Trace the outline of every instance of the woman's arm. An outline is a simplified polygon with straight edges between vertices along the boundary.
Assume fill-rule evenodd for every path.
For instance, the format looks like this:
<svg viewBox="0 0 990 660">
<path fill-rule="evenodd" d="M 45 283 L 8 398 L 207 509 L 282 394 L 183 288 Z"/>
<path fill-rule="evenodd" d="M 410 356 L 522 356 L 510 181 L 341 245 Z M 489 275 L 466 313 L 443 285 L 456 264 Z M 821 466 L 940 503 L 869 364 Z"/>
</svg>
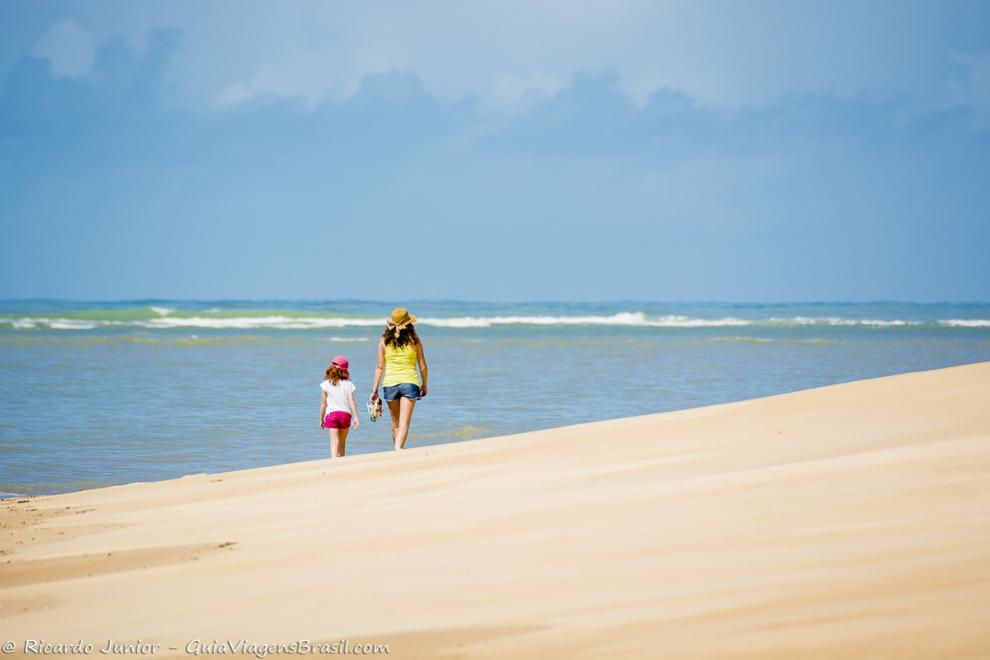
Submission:
<svg viewBox="0 0 990 660">
<path fill-rule="evenodd" d="M 321 390 L 322 392 L 322 398 L 320 408 L 320 427 L 325 429 L 325 422 L 327 403 L 327 393 L 325 390 Z"/>
<path fill-rule="evenodd" d="M 384 343 L 384 339 L 381 339 L 378 346 L 376 367 L 374 381 L 373 391 L 371 396 L 371 400 L 374 401 L 378 398 L 378 390 L 383 376 L 385 364 Z"/>
<path fill-rule="evenodd" d="M 355 400 L 353 392 L 348 395 L 349 400 L 349 404 L 351 409 L 352 415 L 351 427 L 356 430 L 359 428 L 359 418 L 357 410 L 357 406 Z"/>
<path fill-rule="evenodd" d="M 416 346 L 417 352 L 418 363 L 421 374 L 422 384 L 420 391 L 421 397 L 426 397 L 428 386 L 428 369 L 422 342 L 417 342 Z"/>
</svg>

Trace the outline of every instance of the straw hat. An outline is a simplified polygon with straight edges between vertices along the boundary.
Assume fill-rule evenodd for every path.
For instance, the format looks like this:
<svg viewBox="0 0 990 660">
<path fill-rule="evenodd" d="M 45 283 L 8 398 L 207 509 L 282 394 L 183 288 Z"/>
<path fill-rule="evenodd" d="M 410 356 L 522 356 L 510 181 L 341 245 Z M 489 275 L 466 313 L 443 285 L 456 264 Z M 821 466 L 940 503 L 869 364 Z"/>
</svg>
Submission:
<svg viewBox="0 0 990 660">
<path fill-rule="evenodd" d="M 416 315 L 411 315 L 406 308 L 398 307 L 392 311 L 389 319 L 387 319 L 387 324 L 401 330 L 403 328 L 410 324 L 414 323 L 417 319 Z"/>
</svg>

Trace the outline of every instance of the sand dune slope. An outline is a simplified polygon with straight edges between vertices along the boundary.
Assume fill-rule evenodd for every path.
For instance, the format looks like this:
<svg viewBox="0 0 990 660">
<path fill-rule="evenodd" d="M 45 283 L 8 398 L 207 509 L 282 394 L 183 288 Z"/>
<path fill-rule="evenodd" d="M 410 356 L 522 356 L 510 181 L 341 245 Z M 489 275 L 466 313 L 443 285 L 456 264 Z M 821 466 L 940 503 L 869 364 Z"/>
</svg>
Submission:
<svg viewBox="0 0 990 660">
<path fill-rule="evenodd" d="M 182 656 L 190 640 L 274 643 L 304 640 L 387 643 L 396 658 L 556 657 L 727 658 L 990 658 L 990 362 L 949 369 L 864 381 L 746 402 L 471 442 L 103 489 L 3 503 L 0 515 L 0 640 L 44 639 L 49 642 L 154 640 L 164 645 L 157 657 Z"/>
</svg>

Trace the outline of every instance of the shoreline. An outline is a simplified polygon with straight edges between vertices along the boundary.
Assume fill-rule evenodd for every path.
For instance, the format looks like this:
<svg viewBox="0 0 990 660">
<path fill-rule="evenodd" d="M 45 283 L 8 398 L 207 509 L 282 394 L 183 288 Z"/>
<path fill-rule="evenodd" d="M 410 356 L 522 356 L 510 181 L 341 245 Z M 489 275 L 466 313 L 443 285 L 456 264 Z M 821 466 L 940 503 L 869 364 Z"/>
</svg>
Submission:
<svg viewBox="0 0 990 660">
<path fill-rule="evenodd" d="M 702 410 L 714 409 L 800 394 L 806 392 L 825 390 L 850 384 L 871 382 L 908 375 L 926 373 L 990 363 L 977 361 L 944 367 L 846 381 L 751 398 L 661 412 L 644 413 L 637 415 L 582 422 L 529 431 L 425 445 L 415 445 L 405 448 L 403 452 L 420 451 L 452 445 L 492 442 L 523 436 L 535 436 L 604 424 L 611 424 L 628 420 L 641 420 Z M 304 464 L 318 463 L 330 458 L 321 458 L 213 472 L 192 472 L 178 476 L 159 479 L 134 481 L 58 493 L 36 494 L 0 493 L 0 504 L 16 499 L 51 498 L 126 486 L 175 482 L 195 477 L 217 477 Z M 390 448 L 378 451 L 349 454 L 341 458 L 351 460 L 358 457 L 375 456 L 394 453 Z M 410 440 L 415 441 L 414 435 Z"/>
<path fill-rule="evenodd" d="M 736 402 L 481 439 L 214 473 L 0 501 L 0 628 L 9 639 L 85 640 L 100 648 L 108 640 L 153 640 L 167 645 L 158 657 L 183 657 L 182 645 L 194 638 L 283 642 L 297 639 L 387 642 L 394 657 L 658 657 L 782 658 L 863 655 L 943 658 L 990 655 L 990 617 L 981 605 L 990 599 L 990 489 L 984 477 L 990 467 L 990 361 L 839 384 Z"/>
</svg>

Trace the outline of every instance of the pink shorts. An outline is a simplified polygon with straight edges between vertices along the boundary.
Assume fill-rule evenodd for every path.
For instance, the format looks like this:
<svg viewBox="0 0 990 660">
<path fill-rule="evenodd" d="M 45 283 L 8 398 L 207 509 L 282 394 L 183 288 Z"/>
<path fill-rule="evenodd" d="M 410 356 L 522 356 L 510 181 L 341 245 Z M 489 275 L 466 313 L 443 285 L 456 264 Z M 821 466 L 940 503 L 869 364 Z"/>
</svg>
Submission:
<svg viewBox="0 0 990 660">
<path fill-rule="evenodd" d="M 325 419 L 325 428 L 348 429 L 351 423 L 351 414 L 340 411 L 334 411 L 327 415 Z"/>
</svg>

